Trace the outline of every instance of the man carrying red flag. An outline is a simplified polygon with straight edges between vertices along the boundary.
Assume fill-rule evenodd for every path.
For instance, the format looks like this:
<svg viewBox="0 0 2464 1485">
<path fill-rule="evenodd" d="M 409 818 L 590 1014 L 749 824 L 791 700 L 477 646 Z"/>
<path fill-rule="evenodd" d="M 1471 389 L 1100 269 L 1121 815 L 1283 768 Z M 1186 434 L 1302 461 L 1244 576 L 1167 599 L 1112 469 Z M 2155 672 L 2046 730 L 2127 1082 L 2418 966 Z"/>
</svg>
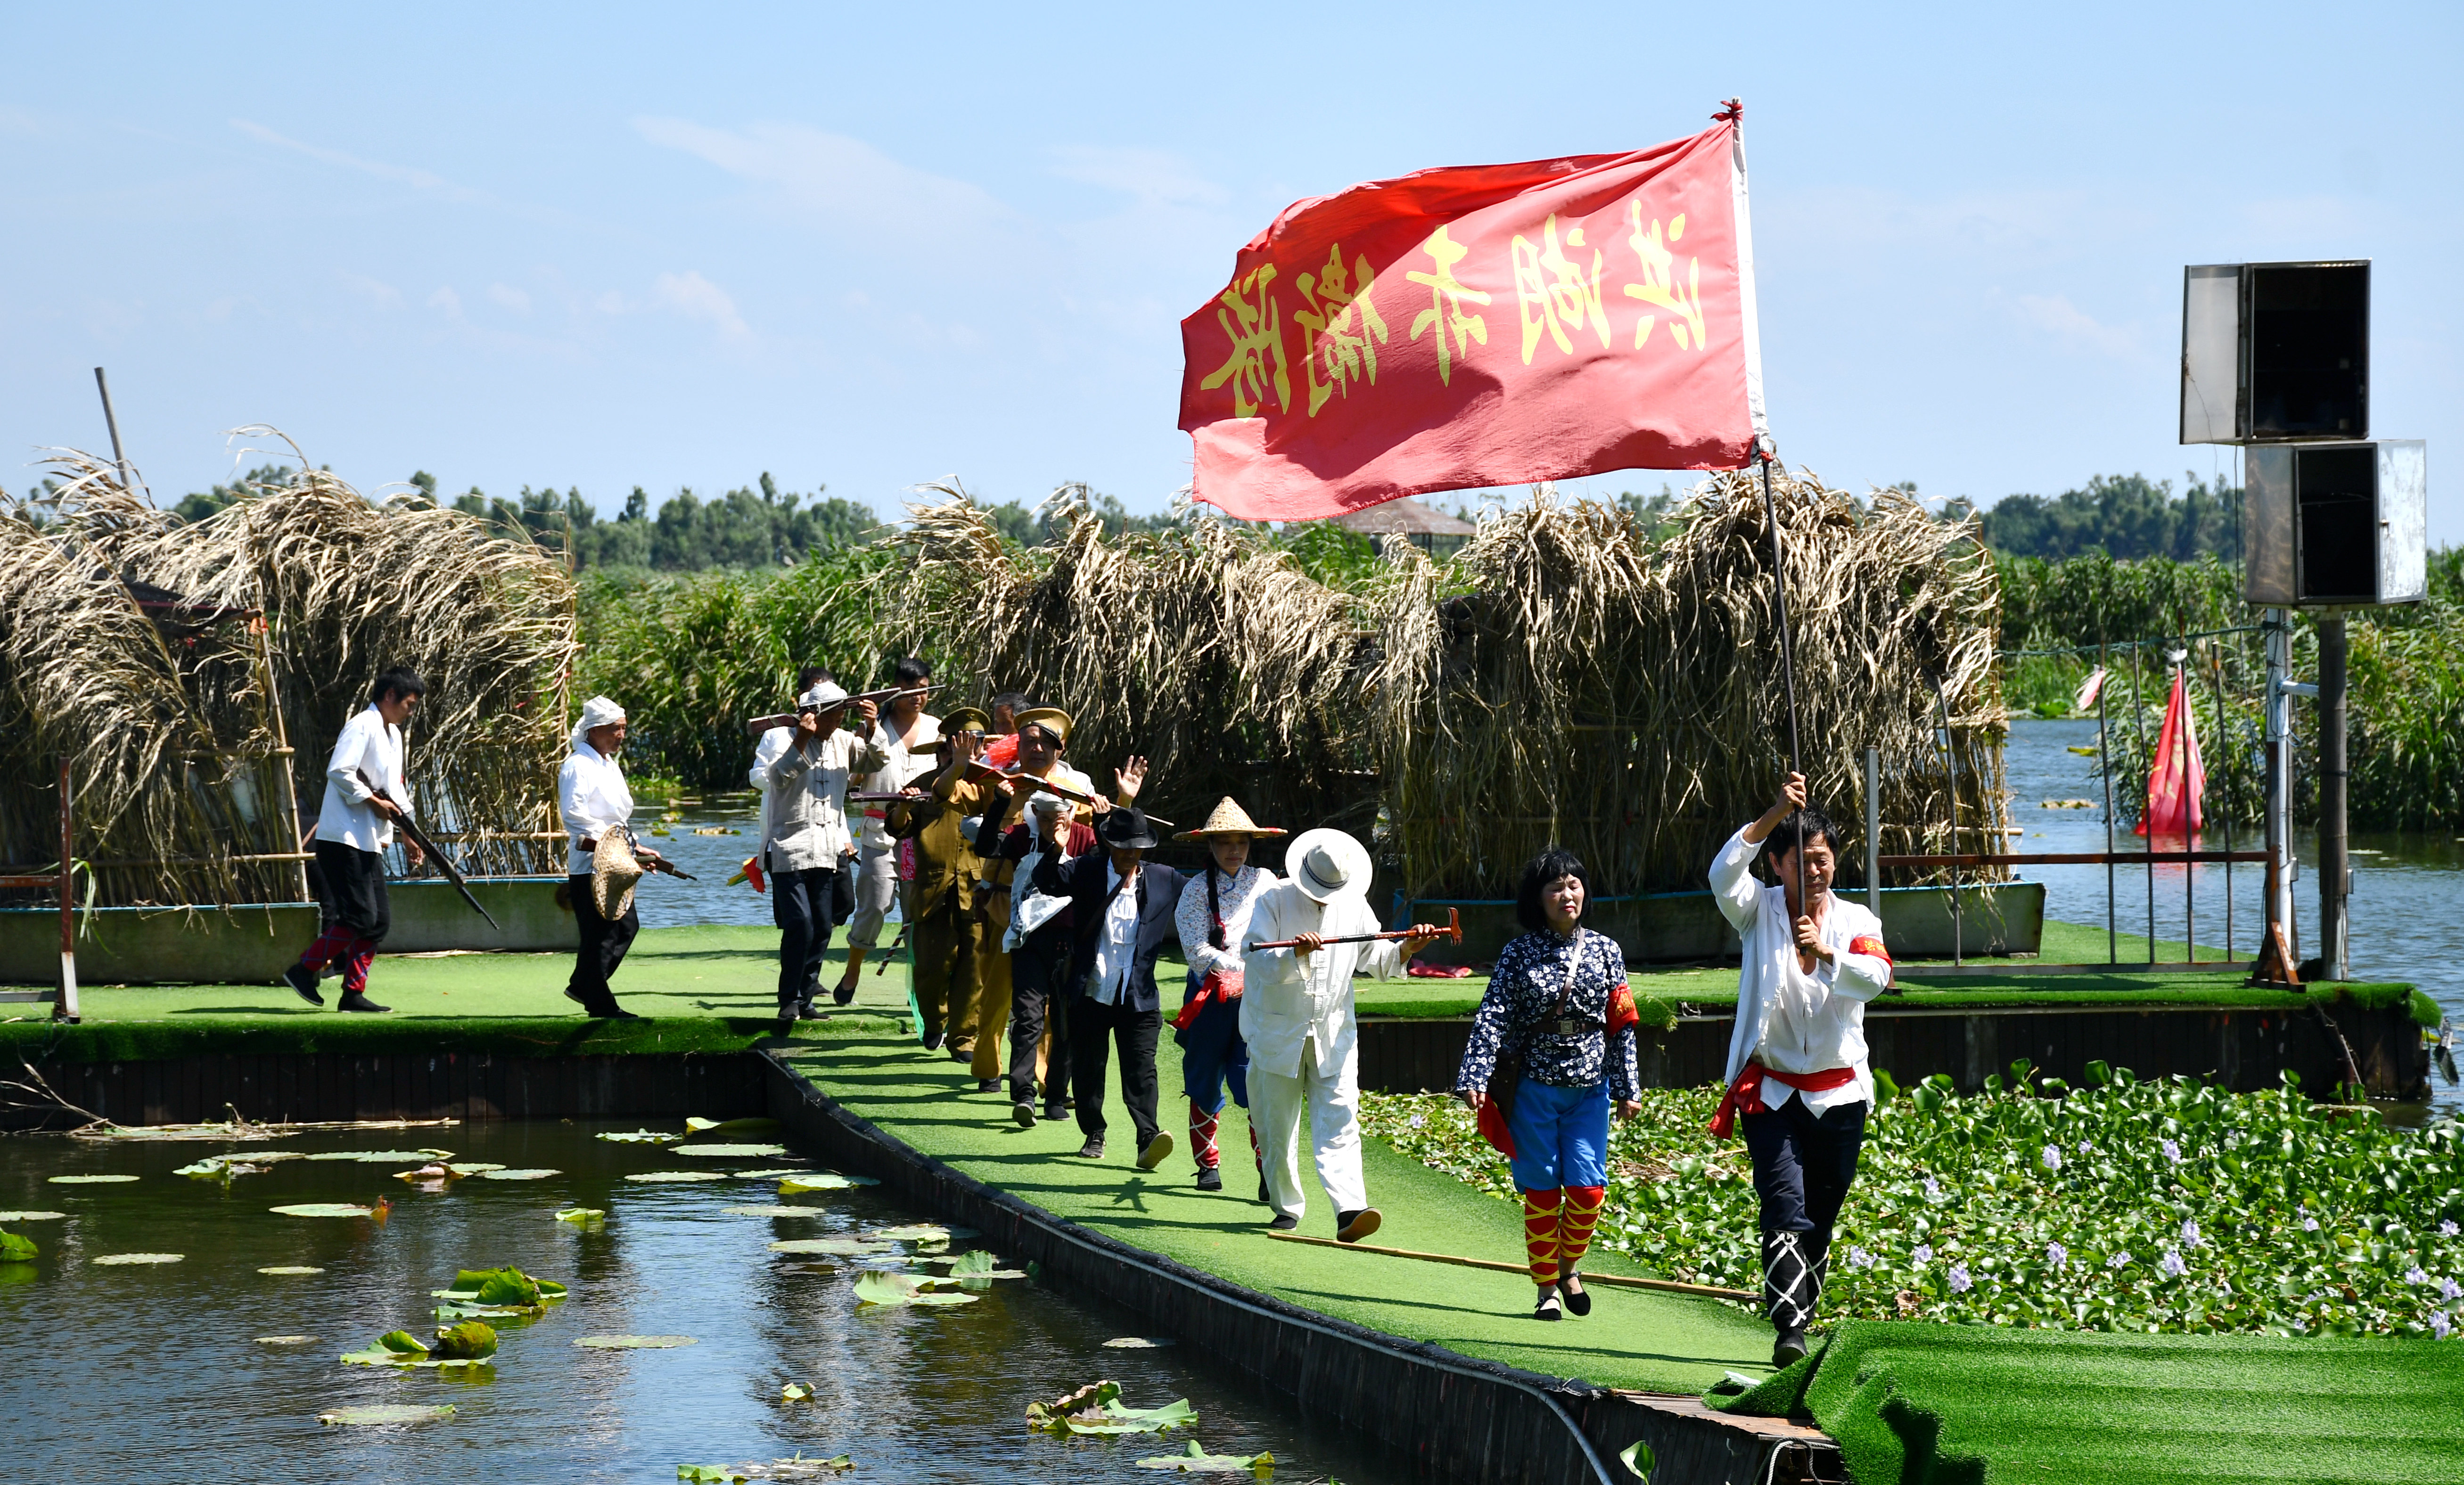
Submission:
<svg viewBox="0 0 2464 1485">
<path fill-rule="evenodd" d="M 1876 916 L 1830 892 L 1841 843 L 1840 831 L 1822 812 L 1808 806 L 1804 776 L 1791 773 L 1780 799 L 1725 844 L 1709 871 L 1711 891 L 1743 942 L 1740 985 L 1727 1075 L 1729 1085 L 1710 1129 L 1725 1141 L 1742 1115 L 1759 1203 L 1765 1301 L 1776 1333 L 1772 1364 L 1782 1367 L 1803 1357 L 1825 1276 L 1834 1224 L 1854 1178 L 1874 1088 L 1861 1024 L 1864 1005 L 1890 987 L 1892 967 Z M 1780 885 L 1765 886 L 1749 874 L 1759 853 Z"/>
</svg>

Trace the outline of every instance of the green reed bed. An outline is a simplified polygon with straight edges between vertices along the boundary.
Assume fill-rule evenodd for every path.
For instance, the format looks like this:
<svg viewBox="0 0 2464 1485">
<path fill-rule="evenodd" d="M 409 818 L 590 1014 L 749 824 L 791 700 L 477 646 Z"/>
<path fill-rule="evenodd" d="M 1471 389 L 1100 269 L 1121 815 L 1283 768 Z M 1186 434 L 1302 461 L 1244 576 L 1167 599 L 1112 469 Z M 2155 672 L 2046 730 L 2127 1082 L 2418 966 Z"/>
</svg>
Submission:
<svg viewBox="0 0 2464 1485">
<path fill-rule="evenodd" d="M 1916 1319 L 2106 1331 L 2448 1337 L 2464 1314 L 2464 1130 L 2446 1120 L 2420 1132 L 2393 1129 L 2367 1106 L 2317 1105 L 2294 1087 L 2238 1096 L 2183 1078 L 2145 1083 L 2114 1071 L 2097 1087 L 2071 1090 L 2018 1064 L 1977 1096 L 1951 1096 L 1944 1076 L 1886 1096 L 1872 1120 L 1857 1187 L 1842 1216 L 1823 1307 L 1828 1319 Z M 1757 1286 L 1754 1195 L 1743 1141 L 1721 1145 L 1705 1134 L 1717 1089 L 1646 1091 L 1643 1113 L 1612 1134 L 1612 1186 L 1598 1242 L 1673 1278 L 1741 1288 Z M 1447 1097 L 1362 1095 L 1364 1126 L 1403 1153 L 1504 1199 L 1512 1193 L 1506 1161 L 1476 1136 L 1468 1111 Z"/>
</svg>

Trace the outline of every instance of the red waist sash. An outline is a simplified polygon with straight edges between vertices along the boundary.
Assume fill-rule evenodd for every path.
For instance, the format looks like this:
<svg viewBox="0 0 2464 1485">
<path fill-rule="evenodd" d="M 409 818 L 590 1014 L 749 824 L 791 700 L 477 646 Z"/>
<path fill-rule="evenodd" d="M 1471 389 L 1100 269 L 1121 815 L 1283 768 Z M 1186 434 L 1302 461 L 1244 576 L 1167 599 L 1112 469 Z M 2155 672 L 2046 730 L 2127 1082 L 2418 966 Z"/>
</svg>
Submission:
<svg viewBox="0 0 2464 1485">
<path fill-rule="evenodd" d="M 1243 977 L 1242 973 L 1217 970 L 1210 972 L 1170 1025 L 1177 1031 L 1187 1031 L 1210 1005 L 1237 1002 L 1243 993 Z"/>
<path fill-rule="evenodd" d="M 1856 1080 L 1855 1069 L 1843 1067 L 1804 1075 L 1785 1073 L 1749 1061 L 1725 1095 L 1707 1129 L 1714 1138 L 1724 1141 L 1732 1138 L 1735 1115 L 1768 1113 L 1760 1093 L 1762 1081 L 1767 1076 L 1777 1080 L 1801 1093 L 1821 1092 L 1837 1088 Z"/>
</svg>

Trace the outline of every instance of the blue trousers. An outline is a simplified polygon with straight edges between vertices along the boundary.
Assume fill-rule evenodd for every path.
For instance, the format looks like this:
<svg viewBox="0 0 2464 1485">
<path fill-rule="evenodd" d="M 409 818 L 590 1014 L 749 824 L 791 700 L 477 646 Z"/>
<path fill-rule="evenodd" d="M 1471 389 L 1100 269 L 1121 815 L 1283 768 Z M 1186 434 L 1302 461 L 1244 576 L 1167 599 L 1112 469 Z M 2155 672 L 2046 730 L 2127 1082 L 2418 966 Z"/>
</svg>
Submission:
<svg viewBox="0 0 2464 1485">
<path fill-rule="evenodd" d="M 1224 1104 L 1227 1085 L 1231 1100 L 1245 1110 L 1249 1105 L 1246 1078 L 1249 1055 L 1239 1030 L 1239 1003 L 1217 1002 L 1204 1008 L 1187 1030 L 1173 1032 L 1177 1044 L 1183 1052 L 1184 1090 L 1189 1099 L 1211 1115 L 1220 1113 Z M 1201 981 L 1194 972 L 1185 983 L 1183 1008 L 1196 996 Z"/>
<path fill-rule="evenodd" d="M 1605 1081 L 1577 1089 L 1545 1085 L 1526 1076 L 1518 1086 L 1507 1126 L 1517 1152 L 1511 1162 L 1512 1178 L 1519 1190 L 1543 1191 L 1564 1186 L 1605 1186 L 1610 1105 Z"/>
</svg>

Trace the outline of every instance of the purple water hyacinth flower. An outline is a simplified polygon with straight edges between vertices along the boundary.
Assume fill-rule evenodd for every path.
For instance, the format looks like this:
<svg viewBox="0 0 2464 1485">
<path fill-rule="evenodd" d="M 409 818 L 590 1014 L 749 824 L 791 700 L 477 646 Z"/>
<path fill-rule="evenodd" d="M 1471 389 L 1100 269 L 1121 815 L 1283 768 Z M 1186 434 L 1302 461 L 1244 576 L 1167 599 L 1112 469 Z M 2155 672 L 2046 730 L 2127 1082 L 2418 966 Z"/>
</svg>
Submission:
<svg viewBox="0 0 2464 1485">
<path fill-rule="evenodd" d="M 1426 1121 L 1425 1115 L 1416 1113 L 1409 1119 L 1409 1127 L 1417 1129 L 1424 1126 Z"/>
<path fill-rule="evenodd" d="M 2302 1229 L 2306 1231 L 2316 1231 L 2320 1230 L 2320 1224 L 2316 1218 L 2305 1216 L 2302 1223 Z"/>
<path fill-rule="evenodd" d="M 2079 1155 L 2084 1158 L 2089 1156 L 2092 1152 L 2092 1146 L 2089 1141 L 2083 1139 L 2078 1141 L 2076 1148 Z"/>
<path fill-rule="evenodd" d="M 2111 1269 L 2118 1270 L 2132 1261 L 2128 1252 L 2119 1251 L 2108 1257 L 2107 1266 Z"/>
<path fill-rule="evenodd" d="M 1972 1281 L 1968 1267 L 1963 1263 L 1953 1263 L 1949 1269 L 1947 1274 L 1947 1285 L 1954 1294 L 1964 1294 L 1972 1287 Z"/>
<path fill-rule="evenodd" d="M 2057 1242 L 2048 1242 L 2046 1246 L 2046 1263 L 2057 1270 L 2066 1270 L 2069 1256 L 2066 1249 Z"/>
<path fill-rule="evenodd" d="M 1911 1252 L 1911 1256 L 1913 1260 L 1921 1264 L 1930 1262 L 1934 1254 L 1931 1245 L 1920 1244 L 1914 1247 Z"/>
<path fill-rule="evenodd" d="M 2439 1223 L 2438 1231 L 2441 1236 L 2448 1237 L 2457 1236 L 2459 1230 L 2458 1224 L 2451 1219 L 2444 1219 Z"/>
<path fill-rule="evenodd" d="M 2460 1287 L 2453 1277 L 2443 1277 L 2439 1283 L 2440 1299 L 2453 1303 L 2459 1298 L 2464 1298 L 2464 1287 Z"/>
<path fill-rule="evenodd" d="M 1861 1269 L 1874 1267 L 1876 1260 L 1874 1255 L 1859 1246 L 1852 1245 L 1849 1253 L 1851 1268 Z"/>
<path fill-rule="evenodd" d="M 2450 1317 L 2443 1311 L 2432 1311 L 2428 1318 L 2428 1322 L 2435 1338 L 2441 1340 L 2446 1339 L 2453 1328 Z"/>
<path fill-rule="evenodd" d="M 2048 1144 L 2043 1149 L 2041 1159 L 2044 1165 L 2048 1170 L 2058 1171 L 2062 1163 L 2062 1157 L 2058 1146 Z"/>
<path fill-rule="evenodd" d="M 2418 1265 L 2409 1268 L 2405 1275 L 2405 1282 L 2410 1285 L 2427 1285 L 2430 1281 L 2429 1275 Z"/>
<path fill-rule="evenodd" d="M 1940 1195 L 1940 1188 L 1937 1181 L 1934 1177 L 1928 1176 L 1924 1179 L 1923 1183 L 1927 1199 L 1938 1199 Z"/>
<path fill-rule="evenodd" d="M 2195 1219 L 2187 1219 L 2183 1222 L 2180 1231 L 2180 1239 L 2183 1247 L 2194 1249 L 2203 1246 L 2203 1240 Z"/>
<path fill-rule="evenodd" d="M 2182 1158 L 2178 1143 L 2169 1138 L 2160 1141 L 2160 1151 L 2170 1164 L 2179 1164 Z"/>
</svg>

